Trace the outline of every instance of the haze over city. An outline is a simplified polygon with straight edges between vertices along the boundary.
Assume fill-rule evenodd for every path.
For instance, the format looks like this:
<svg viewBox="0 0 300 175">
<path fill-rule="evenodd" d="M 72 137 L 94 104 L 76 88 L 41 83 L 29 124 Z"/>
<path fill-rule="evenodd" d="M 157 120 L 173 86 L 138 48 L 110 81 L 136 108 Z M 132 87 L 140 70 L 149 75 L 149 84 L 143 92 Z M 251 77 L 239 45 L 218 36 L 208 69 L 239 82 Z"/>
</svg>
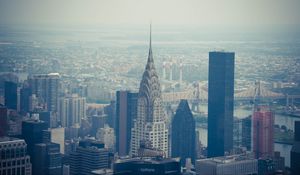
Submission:
<svg viewBox="0 0 300 175">
<path fill-rule="evenodd" d="M 62 175 L 101 174 L 217 174 L 299 174 L 300 168 L 300 1 L 296 0 L 144 0 L 25 0 L 0 0 L 0 174 L 23 174 L 27 175 L 54 174 Z"/>
</svg>

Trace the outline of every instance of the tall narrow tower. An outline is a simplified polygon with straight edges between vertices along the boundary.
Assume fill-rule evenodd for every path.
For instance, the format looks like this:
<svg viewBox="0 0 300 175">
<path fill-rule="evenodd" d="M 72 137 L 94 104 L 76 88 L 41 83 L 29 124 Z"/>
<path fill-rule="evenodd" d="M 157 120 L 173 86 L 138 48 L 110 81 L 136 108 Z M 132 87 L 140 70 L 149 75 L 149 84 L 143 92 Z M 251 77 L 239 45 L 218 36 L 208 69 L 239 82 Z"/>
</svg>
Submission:
<svg viewBox="0 0 300 175">
<path fill-rule="evenodd" d="M 234 76 L 234 52 L 209 52 L 209 71 L 208 94 L 208 157 L 224 156 L 225 153 L 231 151 L 233 147 L 233 116 Z"/>
<path fill-rule="evenodd" d="M 138 156 L 138 151 L 141 142 L 146 142 L 151 145 L 152 148 L 163 151 L 167 157 L 168 151 L 168 130 L 166 126 L 165 117 L 162 101 L 160 85 L 157 72 L 156 72 L 152 53 L 151 38 L 151 24 L 150 27 L 150 45 L 147 63 L 141 80 L 140 85 L 137 104 L 137 118 L 134 122 L 134 127 L 132 128 L 131 143 L 131 156 Z"/>
<path fill-rule="evenodd" d="M 252 147 L 256 158 L 264 157 L 263 158 L 269 157 L 273 157 L 274 149 L 274 145 L 273 141 L 274 137 L 273 135 L 274 129 L 273 131 L 274 119 L 274 115 L 269 106 L 267 105 L 257 105 L 254 110 L 253 117 L 252 121 L 253 125 L 252 131 L 253 135 L 253 143 Z"/>
</svg>

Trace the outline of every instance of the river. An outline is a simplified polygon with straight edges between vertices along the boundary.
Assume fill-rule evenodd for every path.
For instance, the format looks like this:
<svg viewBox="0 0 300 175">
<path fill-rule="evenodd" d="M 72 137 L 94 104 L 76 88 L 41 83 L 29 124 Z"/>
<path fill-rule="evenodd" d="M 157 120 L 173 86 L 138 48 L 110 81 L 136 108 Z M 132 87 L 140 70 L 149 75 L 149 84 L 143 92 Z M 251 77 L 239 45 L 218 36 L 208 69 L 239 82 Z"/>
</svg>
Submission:
<svg viewBox="0 0 300 175">
<path fill-rule="evenodd" d="M 294 130 L 294 121 L 300 121 L 300 118 L 297 118 L 285 115 L 277 114 L 275 114 L 275 124 L 280 125 L 280 126 L 285 125 L 287 128 L 288 129 Z M 285 166 L 290 166 L 290 151 L 293 145 L 275 143 L 274 145 L 274 149 L 275 151 L 279 151 L 282 157 L 283 156 L 285 159 Z M 252 111 L 239 108 L 236 108 L 234 112 L 234 116 L 235 116 L 242 119 L 252 114 Z M 197 129 L 199 132 L 199 138 L 201 142 L 204 146 L 207 146 L 207 129 L 201 128 L 197 128 Z M 201 106 L 200 109 L 202 111 L 207 112 L 207 108 L 206 110 L 204 106 Z"/>
</svg>

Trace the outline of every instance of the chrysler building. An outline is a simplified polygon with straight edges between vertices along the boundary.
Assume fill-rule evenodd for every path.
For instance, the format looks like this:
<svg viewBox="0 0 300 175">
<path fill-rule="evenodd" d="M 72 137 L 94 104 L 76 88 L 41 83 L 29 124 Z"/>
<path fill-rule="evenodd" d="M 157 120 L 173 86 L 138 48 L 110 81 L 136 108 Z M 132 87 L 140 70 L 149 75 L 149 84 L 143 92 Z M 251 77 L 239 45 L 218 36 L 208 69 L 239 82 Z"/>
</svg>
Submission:
<svg viewBox="0 0 300 175">
<path fill-rule="evenodd" d="M 156 150 L 164 152 L 164 156 L 167 157 L 168 155 L 168 129 L 166 126 L 165 115 L 162 102 L 161 91 L 160 85 L 157 73 L 155 69 L 153 57 L 152 53 L 151 38 L 151 24 L 150 27 L 150 42 L 148 58 L 146 66 L 140 84 L 137 106 L 137 117 L 135 121 L 132 129 L 131 144 L 131 156 L 137 156 L 139 148 L 141 143 L 146 143 Z"/>
</svg>

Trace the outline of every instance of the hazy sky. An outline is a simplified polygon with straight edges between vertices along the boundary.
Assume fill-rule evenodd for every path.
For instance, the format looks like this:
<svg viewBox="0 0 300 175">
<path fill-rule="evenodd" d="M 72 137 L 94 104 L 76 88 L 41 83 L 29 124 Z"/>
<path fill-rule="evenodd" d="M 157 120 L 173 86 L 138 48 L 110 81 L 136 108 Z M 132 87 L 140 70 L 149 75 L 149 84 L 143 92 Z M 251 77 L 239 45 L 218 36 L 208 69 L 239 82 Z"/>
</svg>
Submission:
<svg viewBox="0 0 300 175">
<path fill-rule="evenodd" d="M 44 25 L 97 25 L 110 24 L 114 25 L 125 24 L 147 24 L 151 19 L 154 24 L 163 25 L 177 25 L 200 26 L 213 26 L 217 27 L 228 26 L 257 27 L 273 25 L 295 25 L 300 26 L 300 0 L 0 0 L 0 24 L 16 24 L 29 25 L 33 24 Z"/>
</svg>

